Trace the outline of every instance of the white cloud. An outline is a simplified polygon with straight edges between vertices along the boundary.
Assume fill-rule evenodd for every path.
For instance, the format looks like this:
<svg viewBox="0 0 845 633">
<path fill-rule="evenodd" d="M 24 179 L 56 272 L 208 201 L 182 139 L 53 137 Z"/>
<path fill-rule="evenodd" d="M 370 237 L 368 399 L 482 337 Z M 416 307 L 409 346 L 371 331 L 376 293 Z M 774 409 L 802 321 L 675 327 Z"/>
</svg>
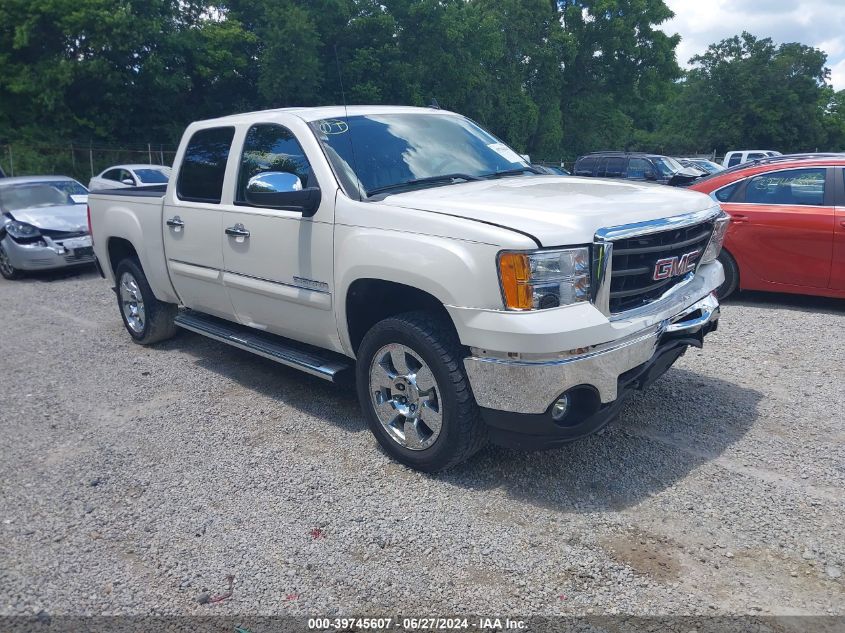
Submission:
<svg viewBox="0 0 845 633">
<path fill-rule="evenodd" d="M 828 55 L 827 65 L 831 70 L 831 82 L 835 89 L 845 89 L 845 2 L 824 0 L 729 0 L 665 0 L 676 16 L 660 27 L 669 34 L 679 33 L 682 38 L 677 50 L 679 63 L 686 68 L 690 57 L 705 51 L 708 45 L 738 34 L 745 30 L 760 38 L 771 37 L 776 43 L 797 42 L 823 49 Z"/>
</svg>

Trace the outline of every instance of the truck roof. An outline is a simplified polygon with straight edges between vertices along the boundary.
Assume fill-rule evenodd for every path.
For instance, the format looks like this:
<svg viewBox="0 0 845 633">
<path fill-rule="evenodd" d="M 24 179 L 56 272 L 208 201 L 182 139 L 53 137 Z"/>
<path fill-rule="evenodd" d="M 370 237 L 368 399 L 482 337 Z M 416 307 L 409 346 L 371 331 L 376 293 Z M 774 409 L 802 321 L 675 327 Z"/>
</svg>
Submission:
<svg viewBox="0 0 845 633">
<path fill-rule="evenodd" d="M 237 114 L 194 122 L 198 124 L 246 123 L 266 121 L 269 114 L 290 114 L 308 122 L 322 119 L 341 118 L 347 116 L 410 113 L 456 115 L 449 111 L 426 107 L 371 105 L 356 105 L 345 107 L 341 105 L 333 105 L 331 106 L 309 107 L 294 107 L 264 110 Z"/>
</svg>

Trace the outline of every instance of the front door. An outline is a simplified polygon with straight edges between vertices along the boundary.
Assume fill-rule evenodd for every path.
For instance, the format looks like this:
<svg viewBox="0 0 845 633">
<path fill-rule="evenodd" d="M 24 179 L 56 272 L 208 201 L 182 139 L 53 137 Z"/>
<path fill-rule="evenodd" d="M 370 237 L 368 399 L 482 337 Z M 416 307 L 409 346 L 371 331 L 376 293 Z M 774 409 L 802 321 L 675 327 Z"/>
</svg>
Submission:
<svg viewBox="0 0 845 633">
<path fill-rule="evenodd" d="M 175 188 L 171 187 L 165 201 L 162 230 L 168 268 L 173 285 L 182 303 L 187 307 L 225 318 L 232 318 L 233 309 L 222 280 L 223 260 L 220 239 L 223 229 L 223 212 L 220 205 L 227 162 L 234 134 L 234 127 L 202 129 L 194 133 L 185 150 Z"/>
<path fill-rule="evenodd" d="M 732 216 L 731 239 L 735 252 L 742 254 L 741 268 L 746 267 L 757 277 L 769 282 L 808 287 L 827 288 L 831 273 L 834 213 L 832 183 L 827 182 L 833 175 L 825 166 L 762 173 L 749 179 L 738 199 L 722 205 Z"/>
<path fill-rule="evenodd" d="M 246 200 L 245 187 L 250 178 L 265 172 L 288 172 L 298 177 L 302 187 L 318 187 L 309 160 L 293 133 L 279 124 L 256 124 L 247 130 L 237 175 L 232 203 L 224 205 L 222 239 L 224 281 L 238 320 L 245 325 L 309 343 L 326 346 L 328 334 L 337 339 L 337 327 L 333 310 L 333 213 L 335 188 L 324 189 L 321 205 L 313 217 L 303 217 L 300 212 L 249 205 Z"/>
</svg>

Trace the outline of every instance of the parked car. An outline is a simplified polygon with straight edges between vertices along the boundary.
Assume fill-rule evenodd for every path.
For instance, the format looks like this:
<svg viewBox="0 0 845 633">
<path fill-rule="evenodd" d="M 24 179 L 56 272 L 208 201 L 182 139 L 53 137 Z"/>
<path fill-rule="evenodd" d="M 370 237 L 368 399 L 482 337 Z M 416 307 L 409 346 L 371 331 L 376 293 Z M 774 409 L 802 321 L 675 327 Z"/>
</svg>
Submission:
<svg viewBox="0 0 845 633">
<path fill-rule="evenodd" d="M 747 289 L 845 298 L 845 155 L 821 155 L 806 157 L 799 155 L 763 159 L 725 171 L 695 183 L 691 189 L 712 195 L 732 217 L 724 248 L 719 258 L 725 270 L 725 281 L 719 290 L 719 297 L 726 297 L 737 289 Z"/>
<path fill-rule="evenodd" d="M 734 150 L 726 153 L 722 163 L 723 167 L 728 168 L 733 167 L 748 162 L 782 155 L 781 153 L 773 150 Z"/>
<path fill-rule="evenodd" d="M 649 386 L 688 348 L 715 328 L 720 309 L 712 293 L 724 280 L 717 258 L 727 217 L 713 200 L 698 193 L 639 184 L 537 174 L 517 153 L 462 115 L 428 108 L 357 106 L 271 110 L 192 123 L 185 132 L 173 164 L 176 174 L 164 192 L 136 189 L 93 192 L 89 203 L 95 250 L 104 275 L 116 289 L 118 310 L 130 337 L 142 345 L 162 341 L 181 327 L 335 382 L 354 375 L 360 402 L 372 432 L 391 457 L 426 472 L 441 469 L 470 457 L 487 439 L 520 447 L 555 446 L 601 429 L 619 410 L 628 392 Z"/>
<path fill-rule="evenodd" d="M 17 279 L 27 271 L 61 268 L 94 263 L 94 256 L 86 216 L 87 191 L 85 187 L 71 178 L 60 176 L 9 177 L 0 180 L 0 269 L 0 274 L 7 279 Z"/>
<path fill-rule="evenodd" d="M 171 167 L 165 166 L 142 164 L 135 165 L 121 165 L 110 167 L 91 179 L 89 183 L 89 191 L 130 187 L 143 187 L 164 185 L 168 182 L 171 172 Z"/>
<path fill-rule="evenodd" d="M 706 174 L 702 169 L 685 167 L 672 157 L 642 153 L 610 152 L 595 152 L 581 157 L 576 161 L 573 171 L 574 175 L 579 176 L 610 178 L 621 178 L 638 181 L 648 181 L 675 186 L 685 186 Z"/>
<path fill-rule="evenodd" d="M 563 175 L 567 176 L 571 175 L 570 172 L 562 167 L 554 165 L 549 165 L 533 164 L 532 167 L 540 173 L 551 175 Z"/>
<path fill-rule="evenodd" d="M 707 159 L 695 158 L 678 158 L 677 160 L 684 166 L 698 169 L 709 175 L 725 169 L 723 166 Z"/>
</svg>

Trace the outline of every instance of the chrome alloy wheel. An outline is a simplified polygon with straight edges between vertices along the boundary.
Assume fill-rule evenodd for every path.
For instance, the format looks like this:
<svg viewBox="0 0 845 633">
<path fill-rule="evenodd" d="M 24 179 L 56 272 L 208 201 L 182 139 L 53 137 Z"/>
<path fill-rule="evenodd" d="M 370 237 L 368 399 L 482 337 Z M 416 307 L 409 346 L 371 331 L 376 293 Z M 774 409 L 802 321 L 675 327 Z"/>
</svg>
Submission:
<svg viewBox="0 0 845 633">
<path fill-rule="evenodd" d="M 7 276 L 11 276 L 15 274 L 15 270 L 11 263 L 7 253 L 2 245 L 0 245 L 0 270 L 2 270 L 3 274 Z"/>
<path fill-rule="evenodd" d="M 442 423 L 442 416 L 439 387 L 431 370 L 415 351 L 402 344 L 389 344 L 379 349 L 373 358 L 369 373 L 369 383 L 371 398 L 378 419 L 391 438 L 403 447 L 412 450 L 423 450 L 432 446 L 440 434 Z"/>
<path fill-rule="evenodd" d="M 128 272 L 124 272 L 121 277 L 119 286 L 120 302 L 126 322 L 131 330 L 139 335 L 143 333 L 145 322 L 145 310 L 143 298 L 137 282 L 134 276 Z"/>
</svg>

